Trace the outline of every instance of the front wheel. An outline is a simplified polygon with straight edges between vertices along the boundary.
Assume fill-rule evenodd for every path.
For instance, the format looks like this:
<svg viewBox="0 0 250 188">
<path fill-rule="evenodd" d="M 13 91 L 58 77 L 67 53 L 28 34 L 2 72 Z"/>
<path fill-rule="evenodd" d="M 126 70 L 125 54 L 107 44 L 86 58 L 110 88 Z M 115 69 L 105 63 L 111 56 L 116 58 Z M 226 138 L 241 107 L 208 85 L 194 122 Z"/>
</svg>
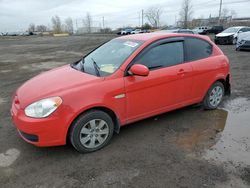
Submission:
<svg viewBox="0 0 250 188">
<path fill-rule="evenodd" d="M 220 82 L 215 82 L 210 88 L 207 93 L 204 99 L 203 104 L 204 108 L 207 109 L 216 109 L 218 107 L 222 100 L 224 95 L 224 85 Z"/>
<path fill-rule="evenodd" d="M 70 139 L 71 143 L 76 150 L 82 153 L 86 153 L 95 151 L 100 149 L 107 145 L 111 138 L 112 138 L 114 129 L 114 124 L 111 117 L 106 113 L 102 111 L 97 110 L 93 110 L 81 115 L 73 124 L 70 130 Z"/>
</svg>

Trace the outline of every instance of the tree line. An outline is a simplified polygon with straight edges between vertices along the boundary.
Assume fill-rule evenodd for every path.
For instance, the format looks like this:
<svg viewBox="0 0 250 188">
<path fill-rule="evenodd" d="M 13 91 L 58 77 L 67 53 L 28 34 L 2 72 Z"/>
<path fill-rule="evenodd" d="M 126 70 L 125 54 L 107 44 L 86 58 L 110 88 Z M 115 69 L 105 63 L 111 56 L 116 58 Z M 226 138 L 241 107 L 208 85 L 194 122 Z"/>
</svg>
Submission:
<svg viewBox="0 0 250 188">
<path fill-rule="evenodd" d="M 162 7 L 160 6 L 152 6 L 147 9 L 143 15 L 146 19 L 147 19 L 148 23 L 147 22 L 141 27 L 149 29 L 153 27 L 154 28 L 159 28 L 161 25 L 161 19 L 162 15 L 164 12 Z M 73 34 L 74 30 L 74 26 L 72 18 L 68 17 L 63 22 L 59 16 L 56 15 L 51 18 L 52 28 L 53 33 L 61 33 L 66 32 L 70 34 Z M 192 0 L 183 0 L 181 6 L 181 8 L 179 12 L 179 22 L 181 22 L 183 28 L 187 28 L 189 27 L 189 23 L 191 20 L 193 12 L 193 9 Z M 88 11 L 85 16 L 82 20 L 82 23 L 85 28 L 85 32 L 90 33 L 92 32 L 93 22 L 92 16 Z M 47 31 L 51 29 L 44 25 L 36 25 L 32 23 L 32 24 L 29 25 L 28 31 L 31 32 L 43 32 Z M 235 16 L 236 14 L 234 10 L 229 11 L 228 9 L 223 9 L 222 12 L 222 17 L 230 16 Z M 110 30 L 110 28 L 102 28 L 103 31 Z"/>
</svg>

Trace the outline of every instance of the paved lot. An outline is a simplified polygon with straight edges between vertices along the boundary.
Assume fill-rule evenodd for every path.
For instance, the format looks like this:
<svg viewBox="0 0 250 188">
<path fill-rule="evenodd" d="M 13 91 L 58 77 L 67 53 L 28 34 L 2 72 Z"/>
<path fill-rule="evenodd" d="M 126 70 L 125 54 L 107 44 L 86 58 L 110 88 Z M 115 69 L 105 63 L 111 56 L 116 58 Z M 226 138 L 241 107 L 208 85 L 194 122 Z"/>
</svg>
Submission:
<svg viewBox="0 0 250 188">
<path fill-rule="evenodd" d="M 114 187 L 225 187 L 250 187 L 250 181 L 250 72 L 250 52 L 236 52 L 233 46 L 221 46 L 221 48 L 230 59 L 233 82 L 233 91 L 232 96 L 225 99 L 220 109 L 212 111 L 204 111 L 198 106 L 188 107 L 132 124 L 122 128 L 120 134 L 114 136 L 110 144 L 102 150 L 89 154 L 80 154 L 74 151 L 70 145 L 66 146 L 45 148 L 38 148 L 26 143 L 20 138 L 11 122 L 9 111 L 12 93 L 24 82 L 43 71 L 78 60 L 83 55 L 100 44 L 115 36 L 80 36 L 56 38 L 50 37 L 20 37 L 0 38 L 0 187 Z"/>
</svg>

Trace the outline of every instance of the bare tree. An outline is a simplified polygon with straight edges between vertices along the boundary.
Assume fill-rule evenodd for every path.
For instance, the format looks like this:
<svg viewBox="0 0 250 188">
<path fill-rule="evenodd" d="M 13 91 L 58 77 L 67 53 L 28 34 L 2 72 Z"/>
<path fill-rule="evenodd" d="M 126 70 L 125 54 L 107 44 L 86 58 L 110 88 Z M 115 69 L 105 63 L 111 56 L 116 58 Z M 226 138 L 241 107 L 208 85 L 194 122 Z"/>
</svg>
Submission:
<svg viewBox="0 0 250 188">
<path fill-rule="evenodd" d="M 193 13 L 192 8 L 192 3 L 191 1 L 193 0 L 183 0 L 183 1 L 180 13 L 181 21 L 183 22 L 183 26 L 184 28 L 188 28 L 188 23 L 191 19 L 192 13 Z"/>
<path fill-rule="evenodd" d="M 237 14 L 235 10 L 231 9 L 230 12 L 230 14 L 232 17 L 233 18 L 237 17 Z"/>
<path fill-rule="evenodd" d="M 32 22 L 29 26 L 28 31 L 31 32 L 35 32 L 35 24 L 33 23 Z"/>
<path fill-rule="evenodd" d="M 230 17 L 234 18 L 232 17 L 236 17 L 237 14 L 236 14 L 235 10 L 232 9 L 230 10 L 226 8 L 225 7 L 222 11 L 221 16 L 223 18 Z"/>
<path fill-rule="evenodd" d="M 162 13 L 162 11 L 161 7 L 153 6 L 149 8 L 148 8 L 146 12 L 145 11 L 145 16 L 148 20 L 152 26 L 156 28 L 160 26 L 160 17 Z"/>
<path fill-rule="evenodd" d="M 65 31 L 71 34 L 73 34 L 74 29 L 73 25 L 73 21 L 72 18 L 69 17 L 65 19 Z"/>
<path fill-rule="evenodd" d="M 36 27 L 36 31 L 41 32 L 46 32 L 47 31 L 47 27 L 44 25 L 37 25 Z"/>
<path fill-rule="evenodd" d="M 92 21 L 93 23 L 92 18 L 92 17 L 88 11 L 86 14 L 85 20 L 84 18 L 83 20 L 83 24 L 86 28 L 86 32 L 89 33 L 91 33 Z"/>
<path fill-rule="evenodd" d="M 227 18 L 225 17 L 229 16 L 229 11 L 230 13 L 229 9 L 225 8 L 222 10 L 221 17 L 222 18 Z"/>
<path fill-rule="evenodd" d="M 53 32 L 56 33 L 61 33 L 62 31 L 62 27 L 61 20 L 59 16 L 55 15 L 56 16 L 52 17 L 52 24 Z"/>
</svg>

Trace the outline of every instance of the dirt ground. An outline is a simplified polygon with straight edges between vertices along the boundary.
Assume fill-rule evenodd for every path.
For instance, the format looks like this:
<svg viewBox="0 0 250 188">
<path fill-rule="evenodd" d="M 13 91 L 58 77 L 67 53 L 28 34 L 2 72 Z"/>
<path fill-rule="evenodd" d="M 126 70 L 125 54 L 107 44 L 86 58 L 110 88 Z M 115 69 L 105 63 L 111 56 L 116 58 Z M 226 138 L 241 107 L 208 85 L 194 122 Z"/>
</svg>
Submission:
<svg viewBox="0 0 250 188">
<path fill-rule="evenodd" d="M 11 121 L 10 112 L 11 96 L 18 87 L 27 80 L 43 71 L 76 61 L 83 55 L 100 44 L 114 37 L 110 35 L 92 35 L 87 36 L 77 36 L 56 38 L 50 37 L 18 37 L 0 38 L 0 187 L 34 187 L 38 188 L 55 187 L 169 187 L 195 188 L 208 187 L 235 187 L 239 188 L 250 187 L 250 72 L 250 52 L 236 52 L 231 45 L 220 46 L 223 51 L 230 59 L 232 78 L 232 96 L 226 98 L 219 110 L 205 111 L 199 106 L 188 107 L 145 120 L 123 127 L 119 135 L 115 135 L 108 146 L 96 152 L 88 154 L 79 154 L 69 145 L 60 147 L 38 148 L 24 142 L 18 135 L 16 130 Z"/>
</svg>

